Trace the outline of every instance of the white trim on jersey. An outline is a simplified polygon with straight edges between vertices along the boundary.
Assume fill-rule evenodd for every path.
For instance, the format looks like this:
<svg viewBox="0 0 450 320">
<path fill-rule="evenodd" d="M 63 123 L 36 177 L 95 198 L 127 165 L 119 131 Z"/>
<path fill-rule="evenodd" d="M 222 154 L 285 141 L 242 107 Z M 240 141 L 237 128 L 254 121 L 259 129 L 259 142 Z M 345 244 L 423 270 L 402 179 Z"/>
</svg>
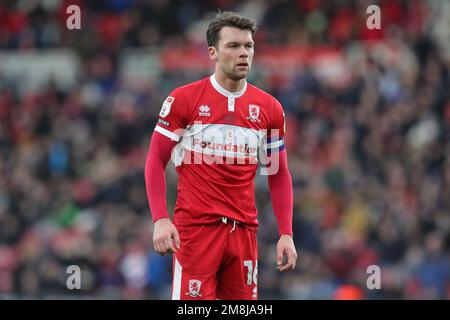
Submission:
<svg viewBox="0 0 450 320">
<path fill-rule="evenodd" d="M 182 277 L 182 267 L 176 258 L 175 259 L 175 265 L 174 270 L 173 283 L 172 300 L 180 300 L 181 285 Z"/>
<path fill-rule="evenodd" d="M 242 96 L 245 92 L 247 88 L 247 82 L 244 83 L 244 87 L 239 91 L 235 92 L 231 92 L 227 90 L 220 85 L 215 78 L 215 74 L 214 74 L 210 76 L 210 79 L 211 83 L 216 90 L 223 95 L 230 98 L 238 98 Z"/>
<path fill-rule="evenodd" d="M 175 141 L 179 141 L 180 139 L 180 137 L 174 133 L 157 125 L 156 125 L 154 130 L 171 139 Z"/>
</svg>

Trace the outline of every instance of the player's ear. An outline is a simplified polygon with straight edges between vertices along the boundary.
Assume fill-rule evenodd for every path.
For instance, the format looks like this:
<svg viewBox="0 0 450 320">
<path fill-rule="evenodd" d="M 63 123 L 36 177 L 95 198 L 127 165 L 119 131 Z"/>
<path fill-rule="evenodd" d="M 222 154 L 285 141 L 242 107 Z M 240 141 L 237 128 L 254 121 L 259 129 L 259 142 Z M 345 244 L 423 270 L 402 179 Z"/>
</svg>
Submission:
<svg viewBox="0 0 450 320">
<path fill-rule="evenodd" d="M 215 46 L 211 46 L 209 47 L 208 48 L 209 58 L 212 60 L 217 61 L 217 50 Z"/>
</svg>

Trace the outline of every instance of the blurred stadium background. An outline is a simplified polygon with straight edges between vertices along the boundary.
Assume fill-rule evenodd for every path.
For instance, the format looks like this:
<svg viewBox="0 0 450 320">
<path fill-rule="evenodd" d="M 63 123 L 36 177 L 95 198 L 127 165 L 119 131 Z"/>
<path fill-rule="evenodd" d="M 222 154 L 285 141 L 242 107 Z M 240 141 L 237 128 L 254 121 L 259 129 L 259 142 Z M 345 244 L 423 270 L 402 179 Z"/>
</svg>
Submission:
<svg viewBox="0 0 450 320">
<path fill-rule="evenodd" d="M 249 81 L 273 94 L 283 103 L 287 116 L 287 148 L 295 190 L 294 235 L 300 258 L 295 273 L 279 274 L 275 267 L 276 222 L 273 216 L 265 177 L 257 177 L 256 188 L 260 221 L 259 293 L 261 299 L 450 299 L 450 72 L 450 2 L 446 0 L 426 1 L 327 0 L 268 1 L 118 0 L 87 1 L 69 0 L 1 0 L 0 13 L 0 299 L 84 298 L 89 299 L 166 299 L 170 297 L 171 257 L 157 256 L 152 249 L 152 226 L 146 197 L 143 170 L 148 145 L 162 101 L 173 88 L 211 74 L 213 65 L 208 61 L 205 40 L 206 27 L 217 8 L 236 11 L 258 19 L 255 62 Z M 380 5 L 382 30 L 366 29 L 367 7 L 372 4 Z M 66 289 L 67 266 L 80 265 L 82 291 Z M 81 7 L 81 30 L 66 29 L 67 7 L 73 3 Z M 381 290 L 367 290 L 367 266 L 378 265 L 381 269 Z M 176 178 L 172 164 L 168 170 L 168 204 L 174 206 Z"/>
</svg>

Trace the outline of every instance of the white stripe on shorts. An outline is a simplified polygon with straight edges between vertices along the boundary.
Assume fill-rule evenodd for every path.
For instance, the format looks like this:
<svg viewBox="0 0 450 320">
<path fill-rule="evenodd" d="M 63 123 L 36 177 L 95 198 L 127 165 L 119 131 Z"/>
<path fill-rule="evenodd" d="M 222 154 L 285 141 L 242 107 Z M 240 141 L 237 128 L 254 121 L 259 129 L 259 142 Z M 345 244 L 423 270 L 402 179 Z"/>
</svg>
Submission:
<svg viewBox="0 0 450 320">
<path fill-rule="evenodd" d="M 173 285 L 172 300 L 180 300 L 181 283 L 182 277 L 182 267 L 176 258 L 175 259 L 175 263 L 173 281 Z"/>
</svg>

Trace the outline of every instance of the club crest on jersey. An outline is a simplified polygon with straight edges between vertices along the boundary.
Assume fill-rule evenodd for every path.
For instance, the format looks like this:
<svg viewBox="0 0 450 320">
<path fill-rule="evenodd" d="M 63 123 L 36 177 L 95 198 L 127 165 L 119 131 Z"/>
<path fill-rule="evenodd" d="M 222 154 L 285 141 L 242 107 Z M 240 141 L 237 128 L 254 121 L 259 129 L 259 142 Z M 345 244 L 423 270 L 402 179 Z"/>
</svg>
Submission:
<svg viewBox="0 0 450 320">
<path fill-rule="evenodd" d="M 245 118 L 253 122 L 260 122 L 260 120 L 258 119 L 260 111 L 260 107 L 257 105 L 250 104 L 249 107 L 249 117 Z"/>
<path fill-rule="evenodd" d="M 201 105 L 199 108 L 199 116 L 209 116 L 211 115 L 210 110 L 210 108 L 206 105 Z"/>
<path fill-rule="evenodd" d="M 191 297 L 201 297 L 200 291 L 201 285 L 201 281 L 199 280 L 191 279 L 193 280 L 189 280 L 189 292 L 188 292 L 185 294 Z"/>
<path fill-rule="evenodd" d="M 164 102 L 160 112 L 159 115 L 160 117 L 164 118 L 170 113 L 171 107 L 172 104 L 175 99 L 174 97 L 170 96 L 168 96 Z"/>
</svg>

